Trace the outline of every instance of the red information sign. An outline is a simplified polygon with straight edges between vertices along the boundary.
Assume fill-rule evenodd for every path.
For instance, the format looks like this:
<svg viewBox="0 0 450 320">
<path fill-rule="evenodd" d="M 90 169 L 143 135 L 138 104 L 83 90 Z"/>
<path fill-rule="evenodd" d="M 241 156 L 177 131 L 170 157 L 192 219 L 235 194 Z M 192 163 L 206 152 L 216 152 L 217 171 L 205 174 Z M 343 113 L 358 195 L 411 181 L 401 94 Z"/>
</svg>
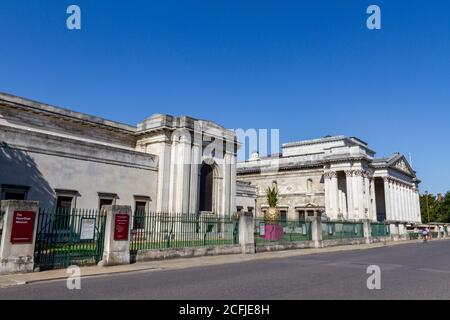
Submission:
<svg viewBox="0 0 450 320">
<path fill-rule="evenodd" d="M 33 243 L 33 236 L 35 217 L 35 212 L 31 211 L 15 211 L 13 216 L 11 236 L 11 244 L 18 244 Z"/>
<path fill-rule="evenodd" d="M 115 217 L 114 241 L 128 241 L 129 239 L 129 215 L 127 214 L 116 214 Z"/>
</svg>

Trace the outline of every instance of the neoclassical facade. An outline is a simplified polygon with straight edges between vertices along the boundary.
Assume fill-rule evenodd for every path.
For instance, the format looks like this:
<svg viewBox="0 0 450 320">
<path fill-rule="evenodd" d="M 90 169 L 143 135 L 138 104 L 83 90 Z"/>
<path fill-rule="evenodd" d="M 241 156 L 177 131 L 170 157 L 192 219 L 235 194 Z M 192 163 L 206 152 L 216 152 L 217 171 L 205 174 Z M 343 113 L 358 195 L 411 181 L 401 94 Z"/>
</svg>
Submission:
<svg viewBox="0 0 450 320">
<path fill-rule="evenodd" d="M 15 199 L 38 200 L 41 207 L 100 209 L 104 205 L 116 204 L 131 205 L 134 210 L 145 210 L 149 212 L 174 213 L 212 213 L 222 216 L 229 215 L 235 211 L 236 165 L 236 155 L 237 145 L 235 133 L 209 121 L 194 119 L 186 116 L 178 117 L 167 115 L 155 114 L 135 126 L 128 125 L 6 94 L 0 94 L 0 199 Z"/>
<path fill-rule="evenodd" d="M 266 188 L 274 183 L 278 185 L 280 196 L 279 207 L 285 219 L 318 214 L 334 219 L 356 220 L 361 219 L 420 222 L 418 185 L 420 181 L 404 156 L 395 154 L 387 158 L 374 158 L 375 152 L 362 140 L 352 137 L 339 136 L 284 144 L 280 155 L 262 158 L 255 154 L 247 161 L 236 164 L 236 154 L 239 147 L 235 133 L 211 121 L 160 114 L 155 114 L 134 126 L 128 125 L 14 96 L 0 93 L 0 199 L 16 199 L 39 200 L 41 207 L 100 209 L 104 205 L 116 204 L 131 205 L 135 211 L 142 210 L 165 213 L 208 213 L 226 217 L 238 211 L 254 211 L 260 216 L 267 206 L 265 195 Z"/>
<path fill-rule="evenodd" d="M 255 154 L 248 160 L 237 165 L 238 180 L 250 183 L 256 187 L 256 213 L 261 216 L 267 206 L 265 195 L 266 188 L 274 184 L 278 186 L 280 198 L 279 206 L 283 219 L 289 219 L 320 214 L 331 219 L 358 220 L 363 219 L 417 223 L 421 222 L 418 185 L 420 181 L 416 178 L 416 173 L 402 154 L 395 154 L 387 158 L 374 158 L 375 152 L 363 141 L 355 137 L 336 136 L 284 144 L 280 155 L 262 158 Z M 238 198 L 237 203 L 244 201 Z"/>
</svg>

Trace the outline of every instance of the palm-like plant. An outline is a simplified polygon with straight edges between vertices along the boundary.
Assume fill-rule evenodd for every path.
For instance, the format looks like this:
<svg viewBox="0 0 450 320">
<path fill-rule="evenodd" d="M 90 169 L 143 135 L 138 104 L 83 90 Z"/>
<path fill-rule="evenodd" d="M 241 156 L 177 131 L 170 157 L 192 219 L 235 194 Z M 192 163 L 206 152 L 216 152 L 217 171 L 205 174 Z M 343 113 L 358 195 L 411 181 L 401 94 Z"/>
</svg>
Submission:
<svg viewBox="0 0 450 320">
<path fill-rule="evenodd" d="M 268 187 L 266 191 L 266 193 L 268 204 L 270 208 L 276 208 L 276 207 L 278 203 L 278 190 L 276 186 L 272 186 L 274 187 Z"/>
</svg>

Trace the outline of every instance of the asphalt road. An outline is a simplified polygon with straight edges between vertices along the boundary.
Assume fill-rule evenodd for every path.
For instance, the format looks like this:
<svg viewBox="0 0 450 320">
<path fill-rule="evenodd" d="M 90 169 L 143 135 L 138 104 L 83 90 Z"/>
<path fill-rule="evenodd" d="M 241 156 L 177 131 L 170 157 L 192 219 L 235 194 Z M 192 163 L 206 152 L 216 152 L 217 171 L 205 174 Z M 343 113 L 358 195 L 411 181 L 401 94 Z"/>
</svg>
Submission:
<svg viewBox="0 0 450 320">
<path fill-rule="evenodd" d="M 81 290 L 67 290 L 66 281 L 56 281 L 32 284 L 0 289 L 0 299 L 192 299 L 243 299 L 378 299 L 450 299 L 450 241 L 436 241 L 428 243 L 417 243 L 363 250 L 318 254 L 247 262 L 176 270 L 147 271 L 115 275 L 86 278 L 81 280 Z M 381 269 L 381 290 L 368 290 L 366 283 L 369 276 L 366 272 L 369 265 L 378 265 Z"/>
</svg>

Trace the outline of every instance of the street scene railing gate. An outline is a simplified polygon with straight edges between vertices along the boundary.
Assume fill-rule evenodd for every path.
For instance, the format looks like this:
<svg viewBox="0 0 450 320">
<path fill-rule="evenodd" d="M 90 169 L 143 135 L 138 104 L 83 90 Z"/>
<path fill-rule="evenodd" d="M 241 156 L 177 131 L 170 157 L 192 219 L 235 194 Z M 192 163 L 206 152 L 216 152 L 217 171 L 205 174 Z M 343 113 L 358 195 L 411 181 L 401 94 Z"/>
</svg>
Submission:
<svg viewBox="0 0 450 320">
<path fill-rule="evenodd" d="M 90 265 L 98 263 L 102 258 L 103 252 L 106 215 L 105 211 L 94 210 L 72 209 L 40 209 L 37 225 L 37 232 L 34 257 L 35 262 L 35 266 L 41 270 L 64 268 L 73 265 Z"/>
<path fill-rule="evenodd" d="M 364 238 L 364 234 L 363 223 L 359 222 L 330 221 L 322 222 L 322 236 L 323 240 L 330 240 L 353 239 L 357 239 Z"/>
<path fill-rule="evenodd" d="M 214 215 L 202 214 L 180 214 L 135 212 L 133 216 L 133 224 L 131 232 L 130 250 L 133 255 L 139 250 L 146 250 L 157 249 L 159 250 L 218 245 L 233 245 L 239 243 L 238 234 L 238 220 L 232 217 L 219 217 Z"/>
</svg>

